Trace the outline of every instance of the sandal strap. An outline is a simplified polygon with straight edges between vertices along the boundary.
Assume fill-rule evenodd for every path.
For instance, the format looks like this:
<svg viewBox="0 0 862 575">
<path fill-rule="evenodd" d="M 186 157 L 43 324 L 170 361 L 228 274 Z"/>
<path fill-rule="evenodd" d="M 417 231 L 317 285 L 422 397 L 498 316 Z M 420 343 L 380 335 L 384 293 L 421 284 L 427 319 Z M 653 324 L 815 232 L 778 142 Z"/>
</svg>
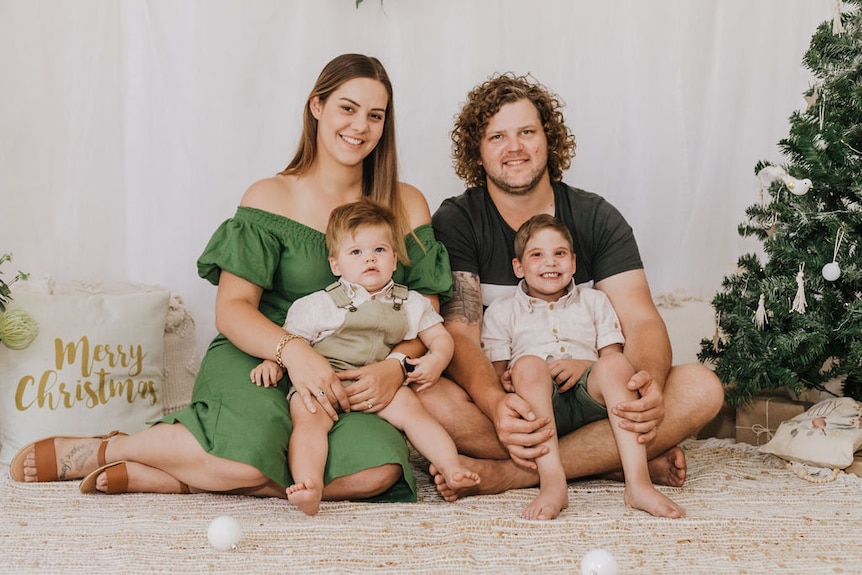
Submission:
<svg viewBox="0 0 862 575">
<path fill-rule="evenodd" d="M 102 441 L 100 444 L 97 455 L 97 463 L 98 467 L 106 466 L 105 454 L 109 440 L 120 433 L 117 429 L 107 434 L 102 437 Z"/>
<path fill-rule="evenodd" d="M 40 482 L 51 482 L 59 480 L 57 469 L 56 454 L 54 442 L 54 437 L 45 439 L 41 440 L 35 443 L 33 448 L 35 457 L 37 472 L 37 480 Z"/>
<path fill-rule="evenodd" d="M 128 493 L 128 476 L 125 462 L 121 462 L 105 469 L 104 471 L 107 482 L 106 494 Z"/>
</svg>

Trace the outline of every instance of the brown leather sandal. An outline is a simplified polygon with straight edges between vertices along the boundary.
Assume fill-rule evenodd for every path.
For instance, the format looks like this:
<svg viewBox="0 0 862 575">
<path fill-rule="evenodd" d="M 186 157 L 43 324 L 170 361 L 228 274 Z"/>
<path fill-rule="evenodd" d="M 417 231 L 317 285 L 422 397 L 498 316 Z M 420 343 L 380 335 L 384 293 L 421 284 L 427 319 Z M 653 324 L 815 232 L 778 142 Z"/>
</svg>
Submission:
<svg viewBox="0 0 862 575">
<path fill-rule="evenodd" d="M 99 467 L 84 478 L 79 487 L 81 493 L 88 494 L 104 493 L 105 494 L 115 494 L 128 493 L 128 473 L 126 467 L 127 461 L 116 461 Z M 107 487 L 104 492 L 100 491 L 96 488 L 97 479 L 101 473 L 105 473 L 107 481 Z M 187 484 L 180 482 L 180 493 L 185 494 L 191 493 Z"/>
<path fill-rule="evenodd" d="M 24 461 L 28 453 L 32 450 L 35 456 L 37 471 L 36 482 L 51 482 L 61 480 L 58 473 L 55 447 L 54 443 L 55 439 L 89 439 L 93 438 L 102 439 L 97 455 L 97 465 L 100 467 L 105 465 L 105 452 L 109 439 L 118 435 L 128 435 L 122 432 L 115 430 L 105 435 L 88 437 L 78 436 L 53 436 L 28 444 L 17 452 L 10 464 L 10 474 L 15 481 L 24 482 Z"/>
<path fill-rule="evenodd" d="M 128 476 L 126 468 L 126 461 L 116 461 L 99 467 L 84 478 L 79 487 L 81 493 L 89 494 L 100 493 L 96 487 L 96 483 L 98 476 L 102 473 L 106 473 L 107 483 L 107 487 L 104 493 L 107 494 L 128 493 Z"/>
</svg>

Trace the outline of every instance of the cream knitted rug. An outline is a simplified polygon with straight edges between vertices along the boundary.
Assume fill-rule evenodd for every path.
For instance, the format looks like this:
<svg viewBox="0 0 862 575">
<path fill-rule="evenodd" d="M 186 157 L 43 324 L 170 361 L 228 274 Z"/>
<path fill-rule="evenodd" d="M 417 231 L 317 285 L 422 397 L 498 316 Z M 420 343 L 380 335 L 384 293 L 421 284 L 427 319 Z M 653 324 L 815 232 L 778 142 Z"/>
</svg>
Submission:
<svg viewBox="0 0 862 575">
<path fill-rule="evenodd" d="M 533 522 L 520 519 L 520 510 L 535 496 L 536 490 L 524 489 L 497 496 L 471 497 L 448 505 L 438 497 L 419 459 L 420 502 L 415 504 L 324 503 L 319 516 L 308 518 L 284 501 L 208 495 L 174 496 L 140 494 L 113 496 L 79 495 L 76 483 L 20 485 L 9 478 L 8 467 L 0 470 L 0 573 L 270 573 L 331 574 L 335 573 L 580 574 L 580 561 L 589 549 L 604 548 L 614 554 L 621 574 L 862 574 L 862 479 L 842 473 L 833 482 L 816 484 L 800 479 L 777 458 L 757 453 L 751 446 L 714 439 L 684 442 L 690 476 L 684 488 L 661 488 L 687 509 L 687 519 L 666 521 L 623 506 L 622 484 L 598 479 L 570 484 L 570 507 L 554 522 Z M 240 522 L 244 537 L 234 551 L 217 551 L 208 544 L 206 533 L 209 522 L 218 515 L 230 515 Z"/>
</svg>

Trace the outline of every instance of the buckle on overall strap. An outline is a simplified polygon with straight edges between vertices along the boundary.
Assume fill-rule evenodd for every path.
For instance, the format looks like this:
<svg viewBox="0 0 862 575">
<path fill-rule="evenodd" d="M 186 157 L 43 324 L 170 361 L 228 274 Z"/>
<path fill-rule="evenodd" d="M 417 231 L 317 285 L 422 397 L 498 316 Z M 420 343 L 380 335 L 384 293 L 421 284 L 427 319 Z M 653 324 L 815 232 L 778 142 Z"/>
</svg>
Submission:
<svg viewBox="0 0 862 575">
<path fill-rule="evenodd" d="M 325 288 L 325 290 L 333 300 L 337 307 L 341 308 L 345 308 L 352 312 L 356 311 L 356 308 L 352 300 L 348 295 L 345 287 L 341 282 L 336 281 Z"/>
<path fill-rule="evenodd" d="M 400 310 L 403 303 L 408 297 L 408 288 L 403 285 L 395 283 L 392 290 L 393 304 L 395 311 Z"/>
</svg>

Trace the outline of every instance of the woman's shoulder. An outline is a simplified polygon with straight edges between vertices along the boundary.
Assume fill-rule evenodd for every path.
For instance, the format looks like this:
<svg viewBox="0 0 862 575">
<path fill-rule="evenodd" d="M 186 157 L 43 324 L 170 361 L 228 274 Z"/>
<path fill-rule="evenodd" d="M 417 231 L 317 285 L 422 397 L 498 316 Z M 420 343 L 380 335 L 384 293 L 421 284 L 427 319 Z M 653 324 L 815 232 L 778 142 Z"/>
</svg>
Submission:
<svg viewBox="0 0 862 575">
<path fill-rule="evenodd" d="M 403 182 L 399 182 L 399 193 L 409 220 L 410 228 L 415 229 L 423 225 L 430 224 L 431 220 L 430 209 L 426 198 L 422 192 L 413 185 Z"/>
<path fill-rule="evenodd" d="M 277 175 L 256 181 L 246 190 L 241 200 L 240 205 L 278 214 L 290 213 L 289 207 L 294 195 L 294 180 L 292 176 Z"/>
</svg>

